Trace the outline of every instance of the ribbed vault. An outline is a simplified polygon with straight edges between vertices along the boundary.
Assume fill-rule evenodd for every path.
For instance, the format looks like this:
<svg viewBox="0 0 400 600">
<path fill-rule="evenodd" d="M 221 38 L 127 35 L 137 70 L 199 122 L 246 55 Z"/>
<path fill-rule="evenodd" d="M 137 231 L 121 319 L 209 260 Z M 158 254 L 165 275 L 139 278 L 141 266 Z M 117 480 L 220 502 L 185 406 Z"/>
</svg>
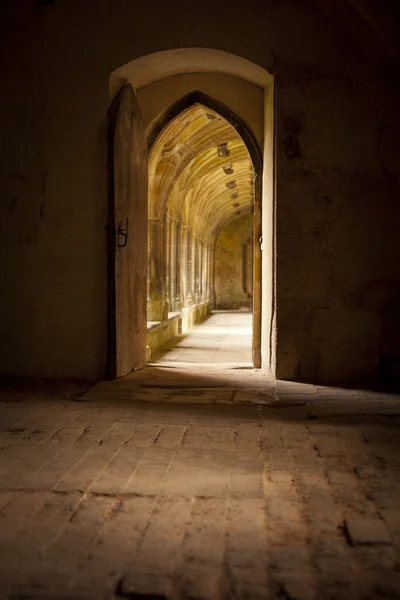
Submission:
<svg viewBox="0 0 400 600">
<path fill-rule="evenodd" d="M 186 224 L 205 236 L 213 235 L 222 226 L 237 217 L 248 213 L 252 210 L 254 190 L 254 170 L 247 147 L 233 126 L 219 114 L 200 104 L 196 104 L 183 112 L 168 125 L 157 139 L 151 150 L 149 160 L 149 219 L 162 220 L 165 215 L 182 219 Z"/>
</svg>

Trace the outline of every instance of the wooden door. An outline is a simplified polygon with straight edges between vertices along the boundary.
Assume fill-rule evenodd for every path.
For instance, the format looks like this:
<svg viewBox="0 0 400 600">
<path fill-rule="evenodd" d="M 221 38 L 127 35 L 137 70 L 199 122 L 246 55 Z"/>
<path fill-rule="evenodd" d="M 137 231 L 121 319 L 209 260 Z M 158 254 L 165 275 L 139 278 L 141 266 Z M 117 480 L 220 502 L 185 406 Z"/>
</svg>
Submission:
<svg viewBox="0 0 400 600">
<path fill-rule="evenodd" d="M 253 221 L 254 225 L 253 234 L 253 354 L 253 368 L 261 368 L 262 363 L 261 350 L 261 330 L 262 324 L 261 320 L 262 300 L 261 294 L 262 288 L 262 225 L 261 200 L 261 168 L 257 169 L 255 166 L 255 188 L 254 211 L 254 217 Z"/>
<path fill-rule="evenodd" d="M 145 366 L 146 361 L 147 305 L 147 224 L 148 212 L 147 183 L 147 142 L 141 113 L 135 93 L 131 85 L 125 85 L 112 104 L 110 112 L 109 147 L 109 219 L 108 223 L 109 237 L 109 371 L 110 377 L 119 377 Z"/>
</svg>

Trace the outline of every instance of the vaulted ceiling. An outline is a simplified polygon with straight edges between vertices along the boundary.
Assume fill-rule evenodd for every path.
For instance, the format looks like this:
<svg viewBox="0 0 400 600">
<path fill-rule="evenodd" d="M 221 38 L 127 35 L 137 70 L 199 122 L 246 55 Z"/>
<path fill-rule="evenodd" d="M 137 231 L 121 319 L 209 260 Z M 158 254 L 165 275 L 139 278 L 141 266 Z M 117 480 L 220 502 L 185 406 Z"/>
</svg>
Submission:
<svg viewBox="0 0 400 600">
<path fill-rule="evenodd" d="M 253 208 L 254 186 L 254 170 L 248 150 L 242 139 L 232 125 L 220 115 L 200 104 L 195 104 L 172 120 L 157 139 L 151 150 L 149 158 L 149 219 L 162 220 L 167 213 L 170 217 L 181 218 L 187 224 L 203 235 L 215 234 L 221 227 L 236 218 L 250 212 Z"/>
</svg>

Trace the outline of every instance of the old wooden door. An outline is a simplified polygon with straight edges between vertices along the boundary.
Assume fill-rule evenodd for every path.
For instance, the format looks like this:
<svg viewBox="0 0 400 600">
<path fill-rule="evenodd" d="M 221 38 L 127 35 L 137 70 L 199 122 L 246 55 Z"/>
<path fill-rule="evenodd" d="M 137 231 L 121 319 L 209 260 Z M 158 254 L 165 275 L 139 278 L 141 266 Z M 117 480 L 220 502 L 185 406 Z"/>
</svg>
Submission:
<svg viewBox="0 0 400 600">
<path fill-rule="evenodd" d="M 255 185 L 254 214 L 253 221 L 254 225 L 253 234 L 253 353 L 253 368 L 261 368 L 262 364 L 261 347 L 262 319 L 262 298 L 261 294 L 262 288 L 262 226 L 261 199 L 261 171 L 262 167 L 261 163 L 253 165 L 255 172 Z"/>
<path fill-rule="evenodd" d="M 109 238 L 109 371 L 110 377 L 119 377 L 144 366 L 146 361 L 146 348 L 147 260 L 147 212 L 148 208 L 147 189 L 147 144 L 143 121 L 135 93 L 131 85 L 125 85 L 112 104 L 110 112 L 109 147 L 109 218 L 108 222 Z"/>
</svg>

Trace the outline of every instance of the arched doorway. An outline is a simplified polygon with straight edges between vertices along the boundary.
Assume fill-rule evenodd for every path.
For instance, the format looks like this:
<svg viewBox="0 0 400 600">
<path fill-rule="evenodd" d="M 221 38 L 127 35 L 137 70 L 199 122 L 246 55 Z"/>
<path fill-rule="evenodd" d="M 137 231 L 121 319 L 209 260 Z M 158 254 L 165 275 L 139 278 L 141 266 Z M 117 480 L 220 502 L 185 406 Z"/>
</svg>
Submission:
<svg viewBox="0 0 400 600">
<path fill-rule="evenodd" d="M 217 308 L 217 283 L 221 278 L 216 277 L 216 244 L 222 229 L 240 218 L 249 221 L 252 239 L 250 296 L 247 275 L 248 260 L 243 261 L 241 240 L 239 257 L 235 247 L 231 259 L 243 262 L 242 266 L 226 264 L 226 274 L 231 283 L 230 293 L 237 296 L 224 304 L 224 308 L 251 307 L 253 315 L 252 365 L 261 367 L 261 253 L 259 240 L 261 236 L 261 196 L 262 162 L 261 152 L 254 135 L 240 117 L 222 103 L 197 90 L 183 97 L 169 107 L 153 125 L 148 133 L 149 159 L 149 243 L 148 320 L 150 327 L 148 338 L 152 351 L 177 332 L 177 325 L 169 324 L 168 319 L 179 319 L 179 329 L 185 332 L 213 308 Z M 234 281 L 237 269 L 242 281 Z M 240 287 L 243 292 L 240 304 Z"/>
<path fill-rule="evenodd" d="M 147 173 L 144 174 L 146 135 L 151 147 L 164 125 L 184 109 L 184 102 L 193 104 L 200 88 L 204 94 L 201 99 L 211 114 L 213 110 L 236 130 L 248 122 L 256 133 L 245 142 L 248 152 L 256 150 L 258 162 L 264 162 L 263 177 L 254 177 L 254 198 L 259 198 L 258 224 L 253 227 L 258 236 L 256 250 L 259 258 L 263 289 L 254 290 L 260 299 L 259 316 L 255 315 L 254 322 L 259 324 L 261 343 L 258 349 L 259 358 L 253 361 L 258 366 L 261 357 L 263 370 L 274 375 L 275 312 L 274 271 L 274 177 L 273 172 L 274 156 L 273 79 L 264 69 L 240 57 L 218 50 L 203 48 L 187 48 L 157 53 L 134 60 L 113 72 L 110 79 L 111 109 L 109 148 L 109 167 L 112 174 L 118 170 L 117 165 L 124 151 L 116 146 L 119 113 L 123 104 L 120 95 L 133 93 L 136 101 L 127 110 L 134 122 L 133 130 L 140 132 L 141 142 L 130 152 L 134 159 L 127 162 L 122 170 L 129 189 L 125 196 L 131 198 L 131 204 L 117 214 L 116 208 L 124 205 L 115 197 L 120 193 L 114 177 L 110 175 L 109 257 L 110 268 L 109 321 L 109 372 L 112 377 L 119 376 L 145 365 L 146 318 L 143 303 L 138 304 L 130 297 L 142 286 L 147 274 L 147 261 L 143 259 L 143 248 L 147 243 L 147 197 L 145 203 L 143 190 Z M 207 96 L 208 84 L 212 81 L 218 92 Z M 258 124 L 254 130 L 253 115 L 258 112 Z M 249 127 L 240 132 L 243 141 L 249 132 Z M 248 86 L 251 91 L 243 94 L 240 86 Z M 125 140 L 125 146 L 132 142 L 132 136 Z M 129 260 L 121 260 L 124 253 L 130 256 Z M 261 253 L 261 233 L 265 252 Z M 187 93 L 192 86 L 191 94 L 182 93 L 183 87 Z M 129 222 L 129 232 L 123 227 Z M 194 78 L 201 85 L 193 85 Z M 139 202 L 139 211 L 133 208 Z M 118 270 L 118 263 L 125 266 Z"/>
</svg>

